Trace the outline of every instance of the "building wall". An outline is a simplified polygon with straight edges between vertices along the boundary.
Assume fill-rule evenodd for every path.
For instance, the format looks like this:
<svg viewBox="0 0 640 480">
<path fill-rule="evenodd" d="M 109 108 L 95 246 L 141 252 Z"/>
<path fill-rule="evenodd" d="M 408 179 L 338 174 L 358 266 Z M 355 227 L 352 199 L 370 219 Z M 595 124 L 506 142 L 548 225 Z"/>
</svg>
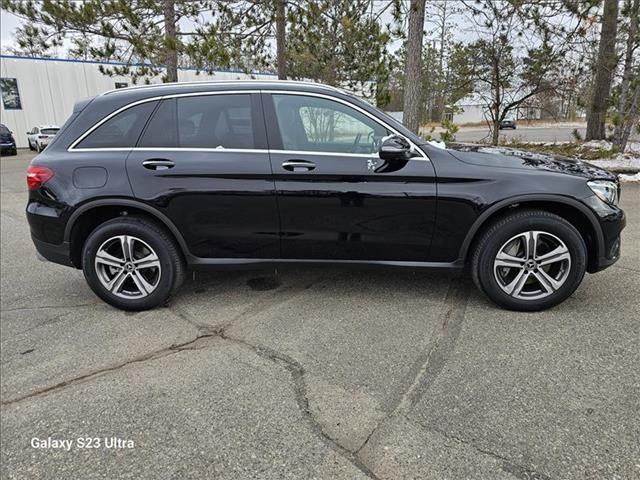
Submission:
<svg viewBox="0 0 640 480">
<path fill-rule="evenodd" d="M 457 124 L 474 123 L 484 122 L 485 120 L 483 112 L 485 111 L 483 105 L 475 105 L 458 105 L 458 108 L 462 108 L 462 111 L 454 113 L 453 118 L 453 123 Z"/>
<path fill-rule="evenodd" d="M 5 124 L 13 133 L 19 148 L 27 148 L 26 132 L 38 125 L 62 125 L 72 111 L 74 103 L 80 99 L 94 96 L 115 88 L 116 82 L 123 82 L 132 87 L 133 83 L 127 76 L 106 76 L 98 71 L 100 63 L 75 60 L 57 59 L 43 59 L 0 55 L 0 78 L 16 78 L 20 97 L 21 109 L 5 109 L 4 103 L 0 98 L 0 123 Z M 199 74 L 194 69 L 180 69 L 178 73 L 178 81 L 192 81 L 250 79 L 276 79 L 273 74 L 247 74 L 235 71 L 219 71 L 212 75 L 203 73 Z M 152 78 L 152 83 L 160 83 L 160 78 Z"/>
</svg>

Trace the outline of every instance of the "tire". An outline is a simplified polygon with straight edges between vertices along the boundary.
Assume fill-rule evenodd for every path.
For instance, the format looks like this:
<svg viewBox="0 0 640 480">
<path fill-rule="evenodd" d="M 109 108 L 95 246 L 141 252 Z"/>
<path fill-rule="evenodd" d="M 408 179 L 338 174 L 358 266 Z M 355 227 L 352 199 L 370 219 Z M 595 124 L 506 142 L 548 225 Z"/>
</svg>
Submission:
<svg viewBox="0 0 640 480">
<path fill-rule="evenodd" d="M 36 150 L 39 154 L 40 153 L 45 149 L 40 144 L 36 142 Z"/>
<path fill-rule="evenodd" d="M 34 151 L 32 150 L 36 150 L 35 149 L 32 144 L 31 141 L 28 141 L 29 150 Z"/>
<path fill-rule="evenodd" d="M 171 294 L 179 287 L 185 275 L 184 261 L 177 245 L 165 230 L 152 222 L 140 217 L 120 217 L 108 221 L 97 227 L 88 237 L 83 247 L 82 256 L 82 263 L 85 279 L 95 294 L 107 303 L 122 310 L 135 311 L 147 310 L 166 303 Z M 132 253 L 125 253 L 125 248 Z"/>
<path fill-rule="evenodd" d="M 557 215 L 541 210 L 525 210 L 508 215 L 490 226 L 481 236 L 473 253 L 471 264 L 473 278 L 476 285 L 487 297 L 501 307 L 519 311 L 538 311 L 550 308 L 562 302 L 572 294 L 580 284 L 585 274 L 587 261 L 587 249 L 583 238 L 573 225 Z"/>
</svg>

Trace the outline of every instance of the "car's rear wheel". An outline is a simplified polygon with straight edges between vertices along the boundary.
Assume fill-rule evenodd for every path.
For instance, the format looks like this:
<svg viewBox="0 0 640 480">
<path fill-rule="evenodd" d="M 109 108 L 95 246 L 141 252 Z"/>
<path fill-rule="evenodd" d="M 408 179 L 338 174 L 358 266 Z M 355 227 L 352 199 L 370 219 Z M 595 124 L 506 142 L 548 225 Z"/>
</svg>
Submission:
<svg viewBox="0 0 640 480">
<path fill-rule="evenodd" d="M 87 282 L 91 288 L 101 299 L 118 308 L 125 310 L 144 310 L 153 308 L 166 302 L 171 293 L 178 287 L 184 277 L 184 263 L 175 242 L 162 228 L 142 218 L 132 217 L 122 217 L 108 221 L 97 227 L 88 237 L 83 247 L 82 260 L 84 274 Z"/>
<path fill-rule="evenodd" d="M 585 243 L 581 235 L 569 222 L 558 216 L 545 211 L 527 210 L 506 216 L 486 230 L 480 239 L 472 258 L 473 277 L 476 284 L 489 298 L 502 307 L 524 311 L 538 311 L 557 305 L 571 295 L 580 284 L 586 271 L 587 251 Z"/>
</svg>

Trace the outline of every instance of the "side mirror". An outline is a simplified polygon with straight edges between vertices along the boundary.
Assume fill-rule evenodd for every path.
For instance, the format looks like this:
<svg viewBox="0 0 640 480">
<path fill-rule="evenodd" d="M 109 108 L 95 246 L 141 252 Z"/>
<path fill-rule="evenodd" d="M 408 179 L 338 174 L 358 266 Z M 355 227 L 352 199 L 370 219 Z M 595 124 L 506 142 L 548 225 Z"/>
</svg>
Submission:
<svg viewBox="0 0 640 480">
<path fill-rule="evenodd" d="M 379 157 L 384 160 L 391 161 L 405 161 L 410 159 L 412 155 L 411 145 L 407 139 L 398 135 L 390 135 L 382 140 L 379 150 Z"/>
</svg>

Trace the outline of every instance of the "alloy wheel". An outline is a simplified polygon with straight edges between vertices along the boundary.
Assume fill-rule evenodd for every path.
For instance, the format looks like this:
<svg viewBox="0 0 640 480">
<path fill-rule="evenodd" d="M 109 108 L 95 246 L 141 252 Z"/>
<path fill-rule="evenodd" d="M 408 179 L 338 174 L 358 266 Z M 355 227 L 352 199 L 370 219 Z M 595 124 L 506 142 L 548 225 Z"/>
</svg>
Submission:
<svg viewBox="0 0 640 480">
<path fill-rule="evenodd" d="M 119 235 L 110 238 L 101 244 L 95 256 L 95 267 L 99 281 L 105 289 L 114 295 L 127 299 L 138 299 L 150 295 L 157 287 L 160 281 L 161 273 L 161 265 L 157 254 L 150 245 L 137 237 L 128 235 Z"/>
<path fill-rule="evenodd" d="M 515 298 L 523 300 L 536 300 L 550 296 L 563 286 L 569 275 L 571 264 L 571 254 L 563 241 L 553 234 L 542 231 L 527 231 L 513 237 L 503 244 L 494 260 L 494 275 L 499 287 L 506 293 Z"/>
</svg>

